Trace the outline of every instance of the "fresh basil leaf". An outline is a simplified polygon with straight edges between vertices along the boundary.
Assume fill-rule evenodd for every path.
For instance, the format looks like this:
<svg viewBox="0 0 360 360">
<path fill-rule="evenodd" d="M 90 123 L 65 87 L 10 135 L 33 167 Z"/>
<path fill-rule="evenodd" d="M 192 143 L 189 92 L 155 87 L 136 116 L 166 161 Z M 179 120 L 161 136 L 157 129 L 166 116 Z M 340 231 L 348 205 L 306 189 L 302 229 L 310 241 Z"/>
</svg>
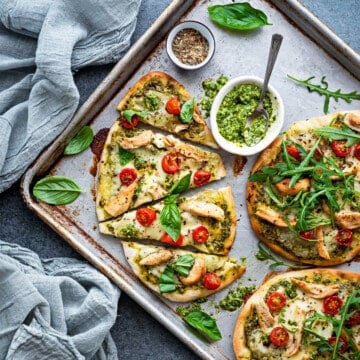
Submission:
<svg viewBox="0 0 360 360">
<path fill-rule="evenodd" d="M 136 157 L 135 156 L 133 153 L 132 153 L 120 147 L 119 146 L 119 150 L 120 164 L 121 165 L 123 166 L 127 164 Z"/>
<path fill-rule="evenodd" d="M 177 194 L 170 194 L 172 195 L 168 195 L 164 200 L 165 205 L 169 205 L 170 204 L 175 203 L 175 202 L 179 195 Z"/>
<path fill-rule="evenodd" d="M 160 293 L 172 292 L 176 290 L 176 287 L 174 277 L 174 270 L 171 268 L 167 267 L 163 272 L 160 277 L 159 282 Z"/>
<path fill-rule="evenodd" d="M 349 128 L 348 127 L 344 127 L 340 129 L 331 127 L 323 127 L 315 129 L 314 128 L 314 132 L 324 137 L 328 138 L 332 140 L 347 140 L 346 146 L 351 146 L 359 142 L 360 142 L 360 135 L 355 132 Z"/>
<path fill-rule="evenodd" d="M 261 10 L 253 8 L 249 3 L 245 2 L 246 3 L 238 3 L 223 5 L 215 5 L 208 7 L 209 15 L 212 21 L 221 26 L 228 28 L 239 30 L 251 30 L 256 29 L 265 25 L 271 25 L 268 21 L 267 17 Z"/>
<path fill-rule="evenodd" d="M 160 214 L 160 223 L 165 232 L 176 242 L 178 239 L 180 234 L 181 226 L 181 221 L 180 212 L 175 202 L 170 202 L 169 204 L 165 204 Z"/>
<path fill-rule="evenodd" d="M 202 311 L 191 311 L 184 319 L 188 325 L 196 329 L 206 336 L 212 340 L 219 340 L 223 338 L 218 327 L 215 320 L 210 316 L 206 313 Z"/>
<path fill-rule="evenodd" d="M 179 194 L 187 190 L 189 187 L 190 186 L 191 174 L 186 174 L 188 175 L 183 176 L 180 180 L 173 185 L 169 192 L 171 194 Z"/>
<path fill-rule="evenodd" d="M 177 260 L 172 266 L 175 272 L 182 276 L 188 276 L 190 270 L 194 264 L 195 260 L 195 257 L 191 254 L 185 254 L 187 255 L 180 256 Z"/>
<path fill-rule="evenodd" d="M 195 104 L 194 98 L 191 98 L 191 99 L 187 101 L 182 105 L 180 115 L 180 119 L 182 123 L 190 123 L 193 117 Z"/>
<path fill-rule="evenodd" d="M 93 140 L 94 136 L 94 134 L 92 128 L 88 126 L 84 126 L 77 134 L 74 138 L 72 138 L 68 144 L 66 146 L 64 150 L 64 154 L 67 155 L 72 155 L 77 154 L 83 151 L 89 147 Z"/>
<path fill-rule="evenodd" d="M 50 176 L 42 179 L 37 182 L 34 186 L 33 190 L 33 194 L 37 199 L 52 205 L 59 205 L 68 204 L 74 201 L 79 195 L 82 191 L 75 181 L 69 178 L 61 176 Z"/>
<path fill-rule="evenodd" d="M 137 115 L 143 118 L 144 116 L 145 118 L 148 114 L 148 113 L 144 111 L 138 112 L 140 111 L 136 111 L 129 109 L 121 112 L 122 116 L 124 116 L 126 120 L 127 120 L 130 124 L 133 116 L 133 115 Z"/>
</svg>

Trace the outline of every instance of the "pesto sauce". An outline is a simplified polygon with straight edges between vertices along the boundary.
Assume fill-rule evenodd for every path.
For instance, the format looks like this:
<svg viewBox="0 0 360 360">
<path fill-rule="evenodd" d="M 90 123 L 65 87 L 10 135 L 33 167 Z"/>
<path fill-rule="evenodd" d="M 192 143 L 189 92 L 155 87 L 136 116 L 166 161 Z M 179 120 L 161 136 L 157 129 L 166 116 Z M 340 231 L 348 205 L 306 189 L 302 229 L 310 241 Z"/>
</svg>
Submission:
<svg viewBox="0 0 360 360">
<path fill-rule="evenodd" d="M 219 108 L 216 119 L 220 134 L 227 140 L 240 147 L 245 145 L 244 132 L 247 118 L 253 111 L 257 105 L 259 100 L 261 91 L 260 87 L 254 84 L 241 84 L 236 86 L 226 94 Z M 265 135 L 265 117 L 260 117 L 252 121 L 249 133 L 251 140 L 262 139 Z M 269 94 L 266 94 L 264 101 L 264 106 L 269 115 L 269 124 L 273 123 L 275 120 L 275 116 L 273 113 L 273 109 Z"/>
<path fill-rule="evenodd" d="M 221 309 L 229 311 L 234 311 L 236 310 L 242 306 L 247 295 L 251 294 L 255 289 L 255 288 L 254 284 L 253 286 L 239 286 L 235 289 L 231 289 L 228 293 L 225 298 L 220 301 L 218 305 Z"/>
</svg>

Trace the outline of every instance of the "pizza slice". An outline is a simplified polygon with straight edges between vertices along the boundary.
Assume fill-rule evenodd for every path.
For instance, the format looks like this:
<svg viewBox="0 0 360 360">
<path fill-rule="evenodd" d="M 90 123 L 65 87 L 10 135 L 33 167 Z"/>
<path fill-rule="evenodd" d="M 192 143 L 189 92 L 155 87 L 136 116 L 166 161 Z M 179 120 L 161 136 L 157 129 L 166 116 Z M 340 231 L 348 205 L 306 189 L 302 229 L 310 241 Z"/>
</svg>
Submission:
<svg viewBox="0 0 360 360">
<path fill-rule="evenodd" d="M 360 110 L 348 112 L 340 112 L 293 123 L 282 136 L 278 138 L 260 154 L 253 166 L 247 186 L 247 207 L 252 226 L 259 239 L 275 252 L 291 260 L 321 266 L 330 266 L 339 264 L 352 260 L 360 251 Z"/>
<path fill-rule="evenodd" d="M 230 257 L 197 253 L 187 250 L 158 246 L 144 245 L 137 243 L 122 241 L 125 256 L 132 269 L 139 279 L 148 287 L 157 293 L 172 301 L 181 302 L 188 302 L 200 298 L 208 296 L 219 291 L 230 284 L 242 275 L 245 271 L 245 267 L 236 263 L 236 259 Z"/>
<path fill-rule="evenodd" d="M 346 359 L 360 359 L 360 274 L 351 271 L 330 269 L 309 269 L 282 273 L 268 278 L 248 300 L 241 311 L 237 320 L 233 337 L 233 347 L 237 360 L 290 359 L 314 359 L 323 360 Z"/>
<path fill-rule="evenodd" d="M 212 135 L 193 98 L 185 88 L 184 86 L 167 74 L 162 72 L 154 71 L 145 75 L 138 80 L 122 99 L 117 107 L 121 114 L 120 118 L 125 124 L 125 126 L 131 126 L 132 122 L 139 120 L 144 123 L 175 134 L 184 139 L 203 144 L 214 148 L 218 147 Z M 139 112 L 142 116 L 138 116 Z"/>
<path fill-rule="evenodd" d="M 152 201 L 161 199 L 168 195 L 175 183 L 185 176 L 191 174 L 190 188 L 204 185 L 209 182 L 220 179 L 226 175 L 225 167 L 219 155 L 183 142 L 170 135 L 165 135 L 138 128 L 127 129 L 122 126 L 120 120 L 116 120 L 110 129 L 101 157 L 98 170 L 96 202 L 96 208 L 98 220 L 103 221 L 120 215 L 127 211 Z"/>
<path fill-rule="evenodd" d="M 175 200 L 178 207 L 180 215 L 178 220 L 181 225 L 180 235 L 175 242 L 164 230 L 161 223 L 161 214 L 164 214 L 166 205 L 164 201 L 160 202 L 128 212 L 116 218 L 100 223 L 99 228 L 99 232 L 122 238 L 148 239 L 167 243 L 178 246 L 191 246 L 205 253 L 227 255 L 234 241 L 236 225 L 236 216 L 233 196 L 230 186 L 219 190 L 209 189 L 205 190 L 198 193 L 194 196 L 187 198 L 182 197 Z"/>
</svg>

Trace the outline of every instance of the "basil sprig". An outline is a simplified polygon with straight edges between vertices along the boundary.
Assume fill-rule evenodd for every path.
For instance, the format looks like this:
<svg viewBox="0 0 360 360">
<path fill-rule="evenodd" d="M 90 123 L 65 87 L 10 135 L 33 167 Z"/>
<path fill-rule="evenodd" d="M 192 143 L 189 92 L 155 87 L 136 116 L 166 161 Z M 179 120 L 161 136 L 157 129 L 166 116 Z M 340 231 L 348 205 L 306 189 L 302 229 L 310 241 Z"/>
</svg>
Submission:
<svg viewBox="0 0 360 360">
<path fill-rule="evenodd" d="M 182 105 L 180 113 L 180 119 L 182 123 L 188 123 L 192 121 L 193 116 L 194 112 L 195 104 L 194 98 L 191 98 L 191 99 L 187 101 Z"/>
<path fill-rule="evenodd" d="M 125 165 L 129 163 L 129 162 L 135 158 L 135 155 L 132 153 L 120 147 L 119 146 L 119 151 L 120 165 L 124 166 Z"/>
<path fill-rule="evenodd" d="M 89 147 L 93 140 L 94 136 L 94 134 L 92 128 L 88 126 L 84 126 L 77 134 L 74 138 L 72 138 L 68 144 L 66 146 L 64 150 L 64 154 L 67 155 L 72 155 L 77 154 L 83 151 Z"/>
<path fill-rule="evenodd" d="M 221 340 L 222 336 L 220 331 L 216 323 L 216 320 L 206 313 L 202 311 L 193 311 L 184 317 L 185 322 L 193 328 L 199 331 L 204 335 L 212 340 Z"/>
<path fill-rule="evenodd" d="M 191 174 L 187 174 L 174 184 L 170 191 L 168 196 L 164 200 L 165 204 L 160 214 L 160 223 L 165 232 L 176 242 L 179 237 L 181 229 L 181 219 L 180 212 L 177 205 L 176 201 L 179 194 L 187 190 L 190 184 Z"/>
<path fill-rule="evenodd" d="M 37 199 L 52 205 L 59 205 L 68 204 L 74 201 L 79 195 L 82 191 L 75 181 L 70 178 L 56 175 L 52 176 L 46 177 L 38 181 L 33 188 L 33 194 Z"/>
<path fill-rule="evenodd" d="M 239 30 L 251 30 L 259 28 L 266 25 L 271 25 L 268 21 L 267 16 L 261 10 L 253 8 L 249 3 L 246 2 L 242 3 L 236 3 L 224 5 L 217 5 L 209 6 L 208 9 L 209 15 L 212 21 L 221 26 L 232 29 Z"/>
<path fill-rule="evenodd" d="M 127 122 L 131 123 L 133 115 L 137 115 L 143 118 L 144 116 L 145 118 L 148 114 L 147 112 L 143 111 L 136 111 L 129 109 L 121 112 L 122 116 L 124 116 L 127 121 Z"/>
</svg>

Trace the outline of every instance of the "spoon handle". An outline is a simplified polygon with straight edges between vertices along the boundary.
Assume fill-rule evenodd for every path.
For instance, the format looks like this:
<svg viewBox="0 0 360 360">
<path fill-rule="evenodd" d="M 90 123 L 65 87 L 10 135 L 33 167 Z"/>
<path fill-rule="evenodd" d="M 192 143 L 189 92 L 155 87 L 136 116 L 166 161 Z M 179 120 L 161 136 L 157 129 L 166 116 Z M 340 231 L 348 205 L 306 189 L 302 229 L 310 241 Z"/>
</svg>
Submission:
<svg viewBox="0 0 360 360">
<path fill-rule="evenodd" d="M 273 34 L 270 48 L 268 60 L 266 69 L 265 76 L 259 102 L 263 101 L 267 90 L 268 84 L 274 65 L 283 39 L 282 35 L 278 34 Z"/>
</svg>

